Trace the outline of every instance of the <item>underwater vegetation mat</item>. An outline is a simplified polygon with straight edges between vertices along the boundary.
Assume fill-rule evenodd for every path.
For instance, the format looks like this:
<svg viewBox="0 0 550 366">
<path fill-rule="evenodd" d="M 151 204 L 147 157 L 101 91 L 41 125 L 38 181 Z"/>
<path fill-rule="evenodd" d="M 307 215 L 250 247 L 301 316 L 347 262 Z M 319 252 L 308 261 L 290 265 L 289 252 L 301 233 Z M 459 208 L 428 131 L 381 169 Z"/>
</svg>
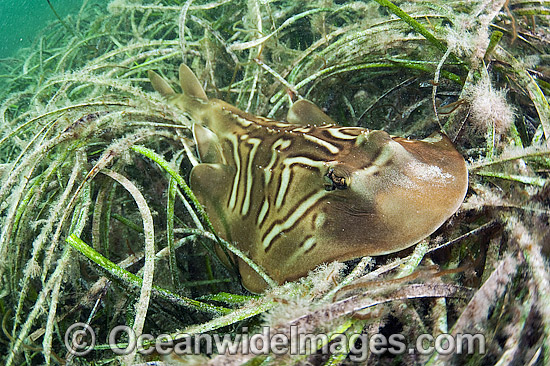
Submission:
<svg viewBox="0 0 550 366">
<path fill-rule="evenodd" d="M 0 151 L 0 269 L 1 353 L 4 364 L 127 364 L 156 360 L 166 363 L 228 365 L 308 364 L 319 365 L 359 364 L 355 351 L 366 346 L 362 339 L 336 347 L 339 334 L 404 335 L 408 349 L 421 334 L 483 334 L 486 352 L 470 354 L 367 352 L 366 361 L 378 364 L 542 365 L 550 363 L 550 194 L 549 175 L 550 93 L 550 3 L 546 1 L 259 1 L 114 1 L 106 7 L 102 1 L 86 1 L 79 13 L 45 28 L 31 49 L 20 51 L 13 59 L 1 60 Z M 242 289 L 237 273 L 223 266 L 214 252 L 217 245 L 245 259 L 247 255 L 213 233 L 209 219 L 186 182 L 195 160 L 190 119 L 152 90 L 146 72 L 154 69 L 176 85 L 178 66 L 183 62 L 193 69 L 209 94 L 257 115 L 283 119 L 291 101 L 301 97 L 311 100 L 342 125 L 383 129 L 394 135 L 421 138 L 441 129 L 451 138 L 468 163 L 470 182 L 467 198 L 456 215 L 416 247 L 392 255 L 328 264 L 297 282 L 274 286 L 258 296 Z M 300 333 L 327 334 L 326 342 L 296 355 L 271 353 L 255 355 L 242 348 L 234 354 L 207 355 L 203 344 L 200 355 L 146 354 L 115 355 L 107 343 L 109 330 L 125 324 L 139 334 L 256 334 L 264 329 L 291 337 L 293 329 Z M 85 355 L 77 356 L 65 346 L 65 331 L 80 321 L 96 331 L 96 346 Z M 129 340 L 117 339 L 122 348 Z"/>
</svg>

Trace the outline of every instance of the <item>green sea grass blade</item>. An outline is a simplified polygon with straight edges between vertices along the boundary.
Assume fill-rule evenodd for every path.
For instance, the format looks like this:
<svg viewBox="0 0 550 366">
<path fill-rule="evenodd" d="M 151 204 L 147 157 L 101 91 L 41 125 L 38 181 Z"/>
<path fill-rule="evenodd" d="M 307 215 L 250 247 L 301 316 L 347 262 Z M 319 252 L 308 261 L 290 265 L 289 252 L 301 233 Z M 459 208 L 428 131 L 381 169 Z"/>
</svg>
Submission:
<svg viewBox="0 0 550 366">
<path fill-rule="evenodd" d="M 63 26 L 66 29 L 72 34 L 76 37 L 77 35 L 75 31 L 64 22 L 64 21 L 59 15 L 51 3 L 50 0 L 46 0 L 50 8 L 55 16 L 58 20 Z"/>
<path fill-rule="evenodd" d="M 476 173 L 477 175 L 489 177 L 493 177 L 506 180 L 514 181 L 535 186 L 542 187 L 546 184 L 547 180 L 543 178 L 539 177 L 531 177 L 523 176 L 515 174 L 510 174 L 495 172 L 487 172 L 481 171 Z"/>
<path fill-rule="evenodd" d="M 208 332 L 241 322 L 242 321 L 266 312 L 276 306 L 275 302 L 262 298 L 260 301 L 251 303 L 228 314 L 224 315 L 205 323 L 191 326 L 183 330 L 182 333 L 191 335 Z"/>
<path fill-rule="evenodd" d="M 249 295 L 239 295 L 223 292 L 219 292 L 219 293 L 207 295 L 200 297 L 201 300 L 215 301 L 222 302 L 229 304 L 242 304 L 253 299 L 258 299 L 262 297 L 254 295 L 251 296 Z"/>
<path fill-rule="evenodd" d="M 72 234 L 65 240 L 73 247 L 82 254 L 99 266 L 113 277 L 121 282 L 131 289 L 139 289 L 143 282 L 142 278 L 120 267 L 96 251 L 82 240 L 76 234 Z M 155 285 L 153 285 L 153 293 L 168 300 L 199 311 L 215 314 L 228 314 L 231 310 L 223 307 L 215 306 L 185 297 L 179 295 Z"/>
<path fill-rule="evenodd" d="M 506 62 L 510 63 L 517 79 L 519 85 L 526 90 L 537 111 L 547 144 L 547 146 L 550 145 L 550 106 L 546 97 L 537 83 L 530 73 L 525 69 L 524 64 L 519 61 L 507 51 L 500 47 L 499 46 L 498 50 Z"/>
<path fill-rule="evenodd" d="M 137 232 L 142 233 L 144 232 L 142 227 L 123 216 L 119 214 L 115 213 L 114 213 L 110 215 L 112 216 L 111 217 L 117 220 L 132 230 L 136 231 Z"/>
<path fill-rule="evenodd" d="M 167 206 L 166 210 L 167 214 L 166 222 L 167 228 L 167 245 L 169 249 L 169 262 L 172 284 L 176 287 L 178 276 L 177 267 L 175 254 L 174 237 L 174 210 L 175 204 L 176 188 L 177 188 L 175 179 L 172 176 L 169 181 L 168 193 L 167 200 Z"/>
<path fill-rule="evenodd" d="M 198 201 L 196 197 L 183 178 L 171 165 L 171 164 L 151 149 L 137 145 L 133 145 L 131 149 L 149 158 L 154 161 L 163 169 L 172 176 L 172 177 L 183 190 L 185 195 L 190 199 L 194 208 L 199 214 L 201 218 L 211 232 L 215 234 L 215 230 L 202 206 Z"/>
<path fill-rule="evenodd" d="M 443 52 L 447 52 L 447 47 L 440 41 L 421 24 L 405 12 L 400 8 L 391 2 L 387 0 L 374 0 L 382 6 L 383 6 L 396 15 L 409 25 L 412 28 L 417 32 L 423 36 L 438 49 Z"/>
<path fill-rule="evenodd" d="M 498 44 L 502 38 L 503 34 L 501 31 L 495 31 L 491 34 L 489 44 L 484 55 L 483 59 L 486 60 L 493 52 L 495 48 Z"/>
</svg>

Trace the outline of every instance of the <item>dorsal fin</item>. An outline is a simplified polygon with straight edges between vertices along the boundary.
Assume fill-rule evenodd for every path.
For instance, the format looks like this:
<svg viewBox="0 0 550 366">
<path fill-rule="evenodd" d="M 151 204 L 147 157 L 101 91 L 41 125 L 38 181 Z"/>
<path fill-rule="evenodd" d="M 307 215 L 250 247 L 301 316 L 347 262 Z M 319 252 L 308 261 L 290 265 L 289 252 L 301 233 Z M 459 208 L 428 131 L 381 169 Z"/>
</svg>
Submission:
<svg viewBox="0 0 550 366">
<path fill-rule="evenodd" d="M 206 94 L 199 81 L 195 75 L 189 67 L 184 64 L 181 64 L 179 70 L 179 78 L 181 87 L 184 94 L 190 96 L 207 101 L 208 99 Z"/>
<path fill-rule="evenodd" d="M 152 85 L 155 90 L 165 97 L 168 96 L 175 94 L 175 92 L 169 84 L 159 75 L 155 72 L 151 70 L 148 71 L 148 76 Z"/>
<path fill-rule="evenodd" d="M 287 115 L 287 120 L 289 123 L 303 125 L 310 125 L 317 126 L 331 124 L 336 124 L 333 120 L 318 107 L 313 103 L 306 99 L 302 99 L 295 102 L 290 108 Z"/>
</svg>

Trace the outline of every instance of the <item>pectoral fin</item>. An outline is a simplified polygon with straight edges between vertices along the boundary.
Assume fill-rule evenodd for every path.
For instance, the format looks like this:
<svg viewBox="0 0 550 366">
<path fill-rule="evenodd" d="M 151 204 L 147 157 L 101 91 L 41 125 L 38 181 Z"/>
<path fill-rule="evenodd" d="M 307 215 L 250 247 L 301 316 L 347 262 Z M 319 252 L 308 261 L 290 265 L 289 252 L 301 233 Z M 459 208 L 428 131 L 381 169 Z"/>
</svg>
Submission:
<svg viewBox="0 0 550 366">
<path fill-rule="evenodd" d="M 232 240 L 230 226 L 226 212 L 228 199 L 234 174 L 234 169 L 228 166 L 221 164 L 199 164 L 192 169 L 190 177 L 190 186 L 199 201 L 204 207 L 216 231 L 225 239 L 230 241 Z"/>
<path fill-rule="evenodd" d="M 194 139 L 197 145 L 197 149 L 199 157 L 202 163 L 225 163 L 218 137 L 209 129 L 199 124 L 193 124 L 193 133 Z"/>
<path fill-rule="evenodd" d="M 302 99 L 295 102 L 290 108 L 287 115 L 287 120 L 289 123 L 309 126 L 318 126 L 330 124 L 336 124 L 333 120 L 318 107 L 313 103 L 305 99 Z"/>
</svg>

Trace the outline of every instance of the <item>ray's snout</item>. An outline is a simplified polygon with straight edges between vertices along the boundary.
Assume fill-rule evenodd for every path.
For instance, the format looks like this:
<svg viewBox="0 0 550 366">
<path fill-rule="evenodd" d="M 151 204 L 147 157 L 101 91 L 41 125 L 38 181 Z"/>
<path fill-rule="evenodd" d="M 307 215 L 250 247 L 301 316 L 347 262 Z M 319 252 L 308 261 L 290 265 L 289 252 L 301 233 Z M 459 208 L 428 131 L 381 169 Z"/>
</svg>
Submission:
<svg viewBox="0 0 550 366">
<path fill-rule="evenodd" d="M 468 179 L 467 168 L 464 160 L 447 137 L 439 132 L 423 140 L 409 140 L 402 138 L 393 138 L 384 149 L 390 150 L 387 154 L 394 168 L 387 169 L 385 178 L 388 189 L 382 189 L 375 197 L 375 205 L 385 227 L 394 233 L 392 241 L 396 247 L 391 251 L 405 248 L 421 240 L 431 234 L 451 216 L 456 212 L 463 201 L 468 187 Z"/>
</svg>

